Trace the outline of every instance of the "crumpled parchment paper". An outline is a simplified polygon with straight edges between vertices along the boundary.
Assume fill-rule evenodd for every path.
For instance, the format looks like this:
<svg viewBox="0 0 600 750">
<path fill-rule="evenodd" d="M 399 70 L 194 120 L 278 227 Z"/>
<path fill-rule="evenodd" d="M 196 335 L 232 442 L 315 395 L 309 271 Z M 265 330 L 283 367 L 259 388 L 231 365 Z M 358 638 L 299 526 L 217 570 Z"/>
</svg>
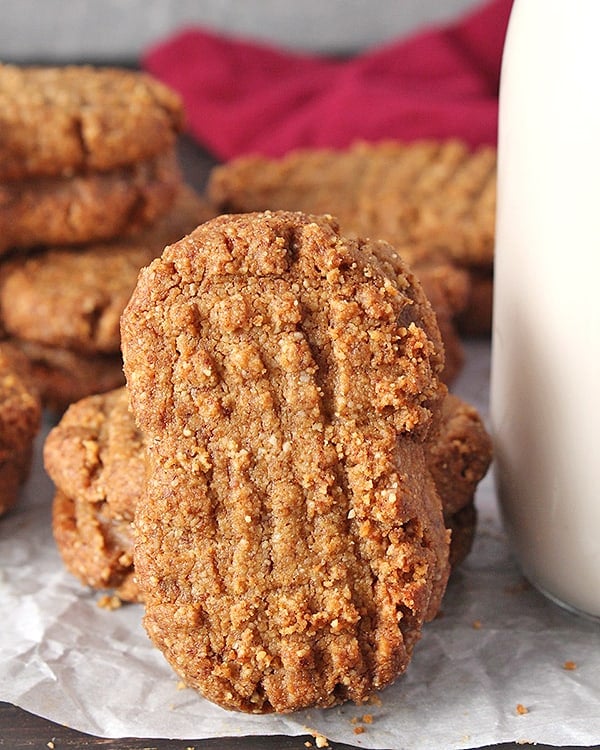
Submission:
<svg viewBox="0 0 600 750">
<path fill-rule="evenodd" d="M 64 570 L 52 538 L 49 516 L 53 489 L 41 466 L 42 433 L 38 442 L 35 468 L 16 509 L 0 520 L 0 697 L 34 713 L 90 734 L 109 737 L 133 736 L 196 739 L 223 736 L 320 733 L 331 740 L 362 747 L 431 750 L 480 747 L 494 743 L 524 741 L 560 745 L 591 745 L 600 743 L 600 625 L 568 613 L 545 599 L 523 580 L 511 554 L 500 524 L 491 472 L 480 485 L 477 497 L 480 519 L 474 551 L 451 579 L 443 605 L 443 615 L 427 626 L 406 674 L 368 706 L 346 705 L 325 711 L 313 710 L 285 716 L 249 716 L 227 712 L 203 700 L 191 689 L 179 689 L 177 679 L 158 651 L 152 647 L 141 625 L 142 606 L 128 605 L 112 612 L 97 607 L 98 594 L 85 589 Z M 468 344 L 466 367 L 454 390 L 477 406 L 487 420 L 490 345 L 480 342 Z"/>
</svg>

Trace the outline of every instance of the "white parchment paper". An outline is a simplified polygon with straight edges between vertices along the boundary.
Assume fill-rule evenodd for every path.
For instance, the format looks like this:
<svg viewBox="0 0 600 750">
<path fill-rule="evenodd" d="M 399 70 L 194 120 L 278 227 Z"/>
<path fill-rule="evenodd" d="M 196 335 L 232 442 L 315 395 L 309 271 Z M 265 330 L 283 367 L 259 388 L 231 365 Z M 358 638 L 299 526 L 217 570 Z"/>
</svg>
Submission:
<svg viewBox="0 0 600 750">
<path fill-rule="evenodd" d="M 50 509 L 53 491 L 40 462 L 42 435 L 38 443 L 35 469 L 17 508 L 0 521 L 0 699 L 81 731 L 107 737 L 131 736 L 194 739 L 224 736 L 321 733 L 331 740 L 363 747 L 431 750 L 478 747 L 508 741 L 540 742 L 553 745 L 591 745 L 600 743 L 600 625 L 571 615 L 545 599 L 523 581 L 511 555 L 499 521 L 491 473 L 480 486 L 477 498 L 480 520 L 474 551 L 452 578 L 443 605 L 443 616 L 427 626 L 406 674 L 381 694 L 379 702 L 365 707 L 347 706 L 280 717 L 248 716 L 229 713 L 203 700 L 192 689 L 180 690 L 171 669 L 147 639 L 141 624 L 142 607 L 133 604 L 111 612 L 97 607 L 98 595 L 84 588 L 63 569 L 50 532 Z M 469 343 L 467 365 L 454 390 L 477 406 L 487 419 L 489 347 L 486 343 Z M 571 661 L 576 669 L 564 668 Z"/>
</svg>

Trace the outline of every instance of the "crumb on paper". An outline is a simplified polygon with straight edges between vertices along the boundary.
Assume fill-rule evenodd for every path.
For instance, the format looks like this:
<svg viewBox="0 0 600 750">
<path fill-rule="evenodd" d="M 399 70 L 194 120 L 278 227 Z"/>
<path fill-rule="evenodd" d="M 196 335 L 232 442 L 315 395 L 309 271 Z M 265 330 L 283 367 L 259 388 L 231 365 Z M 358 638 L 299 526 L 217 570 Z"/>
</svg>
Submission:
<svg viewBox="0 0 600 750">
<path fill-rule="evenodd" d="M 366 731 L 366 727 L 364 725 L 369 725 L 373 723 L 373 718 L 372 714 L 365 714 L 361 717 L 352 717 L 349 722 L 354 725 L 353 733 L 357 735 L 362 734 Z"/>
<path fill-rule="evenodd" d="M 183 680 L 179 680 L 176 685 L 176 689 L 179 691 L 187 689 L 187 685 Z"/>
<path fill-rule="evenodd" d="M 100 597 L 97 601 L 97 605 L 99 608 L 104 609 L 111 611 L 118 609 L 122 606 L 122 600 L 116 595 L 108 595 L 108 594 Z"/>
<path fill-rule="evenodd" d="M 327 738 L 322 734 L 314 730 L 307 728 L 309 734 L 314 737 L 315 741 L 315 746 L 318 748 L 323 748 L 330 747 Z M 310 742 L 309 744 L 306 746 L 310 746 Z"/>
<path fill-rule="evenodd" d="M 55 744 L 54 740 L 51 740 L 47 742 L 46 745 L 50 750 L 54 750 L 55 746 Z"/>
<path fill-rule="evenodd" d="M 528 713 L 529 713 L 529 709 L 524 705 L 520 703 L 519 702 L 516 706 L 516 713 L 519 715 L 524 715 Z"/>
<path fill-rule="evenodd" d="M 379 707 L 383 705 L 382 698 L 378 695 L 374 694 L 369 697 L 367 702 L 371 705 L 377 706 Z"/>
<path fill-rule="evenodd" d="M 483 626 L 483 624 L 481 620 L 477 619 L 472 622 L 472 628 L 476 630 L 478 630 L 482 628 Z"/>
<path fill-rule="evenodd" d="M 572 671 L 577 669 L 577 665 L 576 662 L 570 660 L 566 660 L 563 665 L 563 669 L 567 670 L 568 671 Z"/>
</svg>

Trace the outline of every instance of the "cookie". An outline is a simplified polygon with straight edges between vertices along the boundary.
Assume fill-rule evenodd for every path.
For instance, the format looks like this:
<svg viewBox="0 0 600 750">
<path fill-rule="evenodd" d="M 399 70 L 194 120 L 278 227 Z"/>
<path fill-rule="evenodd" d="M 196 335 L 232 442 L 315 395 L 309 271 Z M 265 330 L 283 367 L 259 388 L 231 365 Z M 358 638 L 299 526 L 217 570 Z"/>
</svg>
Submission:
<svg viewBox="0 0 600 750">
<path fill-rule="evenodd" d="M 86 243 L 110 239 L 139 230 L 156 220 L 171 208 L 182 182 L 182 175 L 174 149 L 154 157 L 106 172 L 85 173 L 64 177 L 43 177 L 20 181 L 0 182 L 0 257 L 12 248 L 27 248 L 42 245 Z"/>
<path fill-rule="evenodd" d="M 486 145 L 472 152 L 462 142 L 451 140 L 446 142 L 424 141 L 409 143 L 387 141 L 375 144 L 359 143 L 342 151 L 323 149 L 301 149 L 279 159 L 256 156 L 244 156 L 213 169 L 207 187 L 209 199 L 222 211 L 252 211 L 268 209 L 299 210 L 316 213 L 328 212 L 337 217 L 344 232 L 353 236 L 372 237 L 386 240 L 398 247 L 421 245 L 442 251 L 461 266 L 490 265 L 493 259 L 495 200 L 496 151 Z"/>
<path fill-rule="evenodd" d="M 145 471 L 145 449 L 143 437 L 136 427 L 129 409 L 126 388 L 104 394 L 91 396 L 71 405 L 47 437 L 44 447 L 44 464 L 57 489 L 52 509 L 54 537 L 66 567 L 85 585 L 98 589 L 112 589 L 122 601 L 141 601 L 134 574 L 132 525 L 136 506 L 143 494 Z M 444 401 L 441 425 L 429 449 L 430 466 L 441 500 L 446 528 L 451 529 L 450 562 L 454 570 L 469 553 L 476 528 L 474 497 L 476 484 L 486 473 L 490 459 L 490 440 L 482 421 L 475 410 L 450 393 Z"/>
<path fill-rule="evenodd" d="M 0 181 L 28 179 L 34 177 L 70 177 L 77 173 L 106 172 L 148 160 L 172 148 L 184 122 L 183 106 L 179 96 L 160 82 L 141 72 L 107 67 L 77 66 L 52 67 L 0 65 Z"/>
<path fill-rule="evenodd" d="M 423 247 L 435 252 L 440 260 L 478 274 L 482 268 L 492 273 L 496 191 L 496 150 L 487 146 L 471 151 L 462 142 L 451 140 L 407 143 L 388 141 L 374 144 L 358 143 L 345 150 L 301 149 L 278 159 L 256 156 L 244 156 L 214 168 L 210 176 L 206 194 L 219 211 L 252 211 L 270 209 L 300 210 L 315 213 L 331 213 L 338 218 L 343 231 L 348 235 L 385 239 L 395 246 L 419 276 L 419 259 Z M 478 321 L 477 329 L 481 332 L 490 331 L 489 298 L 479 310 L 480 298 L 465 299 L 462 307 L 453 310 L 453 318 L 462 313 L 467 306 L 469 319 Z"/>
<path fill-rule="evenodd" d="M 85 584 L 98 589 L 113 589 L 122 600 L 138 600 L 137 587 L 133 579 L 133 540 L 131 527 L 137 502 L 143 490 L 145 467 L 143 441 L 128 410 L 128 393 L 123 388 L 106 394 L 90 396 L 69 407 L 56 427 L 51 430 L 44 444 L 44 464 L 57 489 L 53 505 L 53 531 L 56 542 L 66 567 Z"/>
<path fill-rule="evenodd" d="M 75 250 L 68 248 L 45 248 L 29 255 L 19 254 L 0 263 L 0 317 L 9 336 L 47 346 L 72 350 L 89 356 L 95 354 L 117 354 L 120 349 L 119 319 L 136 283 L 139 269 L 161 253 L 165 245 L 184 236 L 208 217 L 207 207 L 191 188 L 184 187 L 179 192 L 174 205 L 167 215 L 144 231 L 130 237 L 103 243 L 90 244 Z"/>
<path fill-rule="evenodd" d="M 470 290 L 467 303 L 456 318 L 456 325 L 462 335 L 473 337 L 486 337 L 490 335 L 493 309 L 493 268 L 470 269 Z"/>
<path fill-rule="evenodd" d="M 431 444 L 428 464 L 441 497 L 443 498 L 445 515 L 451 516 L 461 510 L 474 495 L 478 483 L 488 470 L 492 455 L 492 443 L 489 435 L 482 425 L 482 420 L 476 409 L 450 393 L 443 403 L 443 414 L 438 435 Z"/>
<path fill-rule="evenodd" d="M 439 432 L 429 444 L 428 465 L 442 502 L 445 524 L 451 532 L 450 565 L 454 569 L 469 555 L 475 535 L 477 514 L 474 502 L 476 488 L 489 469 L 493 452 L 491 438 L 480 415 L 474 407 L 453 394 L 448 394 L 443 403 Z"/>
<path fill-rule="evenodd" d="M 52 412 L 62 413 L 69 404 L 78 401 L 91 394 L 104 392 L 115 389 L 124 384 L 121 353 L 87 355 L 67 349 L 48 346 L 11 337 L 8 342 L 28 358 L 32 381 L 39 394 L 44 406 Z"/>
<path fill-rule="evenodd" d="M 17 351 L 3 341 L 0 345 L 0 515 L 12 507 L 16 500 L 19 487 L 27 476 L 30 466 L 33 441 L 39 430 L 41 417 L 41 408 L 38 396 L 29 378 L 28 361 Z"/>
<path fill-rule="evenodd" d="M 383 243 L 344 239 L 333 219 L 280 211 L 214 218 L 174 245 L 143 271 L 122 319 L 123 357 L 133 414 L 146 439 L 147 481 L 136 511 L 134 559 L 137 580 L 146 604 L 144 623 L 148 634 L 183 680 L 223 707 L 251 712 L 288 711 L 350 700 L 361 702 L 405 671 L 425 621 L 435 616 L 447 582 L 449 537 L 444 525 L 440 500 L 427 467 L 427 439 L 436 428 L 446 390 L 440 379 L 444 356 L 434 314 L 416 278 L 390 257 L 393 250 Z"/>
</svg>

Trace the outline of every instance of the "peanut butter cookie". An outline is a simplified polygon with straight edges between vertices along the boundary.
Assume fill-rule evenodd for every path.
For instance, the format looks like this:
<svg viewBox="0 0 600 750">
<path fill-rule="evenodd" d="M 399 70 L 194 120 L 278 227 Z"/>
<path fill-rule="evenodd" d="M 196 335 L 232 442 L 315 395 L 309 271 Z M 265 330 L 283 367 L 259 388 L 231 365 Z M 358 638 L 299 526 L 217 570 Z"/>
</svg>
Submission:
<svg viewBox="0 0 600 750">
<path fill-rule="evenodd" d="M 66 567 L 85 584 L 97 589 L 113 589 L 122 600 L 138 600 L 137 586 L 133 579 L 133 539 L 131 527 L 137 502 L 143 490 L 145 463 L 142 439 L 128 410 L 128 393 L 123 388 L 106 394 L 90 396 L 69 407 L 58 424 L 49 434 L 44 446 L 45 467 L 58 489 L 53 504 L 53 531 L 56 542 Z"/>
<path fill-rule="evenodd" d="M 64 348 L 54 347 L 11 337 L 5 341 L 28 358 L 32 380 L 44 406 L 53 412 L 62 413 L 68 405 L 94 393 L 103 393 L 123 385 L 125 381 L 123 372 L 122 359 L 120 352 L 109 354 L 95 354 L 89 355 Z"/>
<path fill-rule="evenodd" d="M 174 245 L 143 270 L 121 321 L 124 363 L 134 418 L 146 438 L 147 482 L 136 511 L 134 559 L 137 579 L 146 604 L 144 623 L 149 635 L 184 681 L 224 707 L 254 712 L 284 711 L 365 699 L 404 672 L 425 621 L 436 615 L 448 575 L 449 536 L 444 525 L 441 503 L 427 465 L 427 442 L 437 430 L 446 389 L 439 378 L 443 365 L 442 346 L 434 314 L 418 282 L 383 243 L 343 238 L 334 219 L 282 211 L 214 218 Z"/>
<path fill-rule="evenodd" d="M 71 350 L 84 354 L 117 354 L 120 349 L 119 320 L 136 282 L 140 268 L 159 255 L 167 244 L 180 239 L 209 217 L 206 205 L 192 189 L 184 186 L 179 191 L 174 205 L 168 213 L 146 230 L 122 239 L 85 245 L 75 250 L 63 247 L 45 248 L 31 254 L 18 254 L 0 263 L 0 318 L 8 335 L 45 346 Z"/>
<path fill-rule="evenodd" d="M 71 65 L 60 67 L 0 65 L 0 181 L 24 179 L 34 177 L 70 177 L 76 173 L 105 172 L 150 159 L 172 148 L 177 134 L 183 127 L 183 107 L 179 95 L 145 73 L 123 69 Z"/>
<path fill-rule="evenodd" d="M 107 172 L 74 174 L 68 177 L 44 177 L 18 181 L 0 182 L 0 257 L 12 248 L 30 248 L 38 245 L 69 244 L 73 245 L 105 240 L 137 231 L 156 220 L 169 210 L 175 199 L 182 182 L 182 175 L 174 149 L 163 154 Z"/>
<path fill-rule="evenodd" d="M 128 408 L 128 395 L 124 388 L 104 394 L 93 395 L 71 405 L 47 437 L 44 448 L 45 466 L 56 487 L 53 509 L 54 535 L 66 567 L 84 584 L 96 589 L 111 589 L 123 601 L 137 601 L 141 599 L 134 575 L 133 558 L 133 521 L 136 507 L 144 491 L 145 463 L 145 444 Z M 476 527 L 476 513 L 473 501 L 477 484 L 486 473 L 491 457 L 490 438 L 476 410 L 455 396 L 448 394 L 444 402 L 440 428 L 429 449 L 429 466 L 441 499 L 445 524 L 451 530 L 450 561 L 454 570 L 469 553 Z"/>
<path fill-rule="evenodd" d="M 338 217 L 344 234 L 382 239 L 392 243 L 419 276 L 422 248 L 435 252 L 441 267 L 459 267 L 479 278 L 492 278 L 496 190 L 496 150 L 485 146 L 471 152 L 460 140 L 437 141 L 358 143 L 344 150 L 320 149 L 300 149 L 278 159 L 256 156 L 244 156 L 214 168 L 208 184 L 208 196 L 218 210 L 238 212 L 271 209 L 300 210 L 312 213 L 330 213 Z M 452 312 L 452 318 L 468 321 L 470 332 L 489 333 L 491 288 L 488 283 L 486 297 L 467 295 Z M 429 297 L 433 297 L 423 279 Z"/>
<path fill-rule="evenodd" d="M 27 359 L 3 341 L 0 345 L 0 515 L 13 506 L 16 500 L 19 487 L 27 476 L 30 466 L 33 441 L 40 427 L 41 407 L 38 396 L 29 378 L 29 365 Z"/>
</svg>

